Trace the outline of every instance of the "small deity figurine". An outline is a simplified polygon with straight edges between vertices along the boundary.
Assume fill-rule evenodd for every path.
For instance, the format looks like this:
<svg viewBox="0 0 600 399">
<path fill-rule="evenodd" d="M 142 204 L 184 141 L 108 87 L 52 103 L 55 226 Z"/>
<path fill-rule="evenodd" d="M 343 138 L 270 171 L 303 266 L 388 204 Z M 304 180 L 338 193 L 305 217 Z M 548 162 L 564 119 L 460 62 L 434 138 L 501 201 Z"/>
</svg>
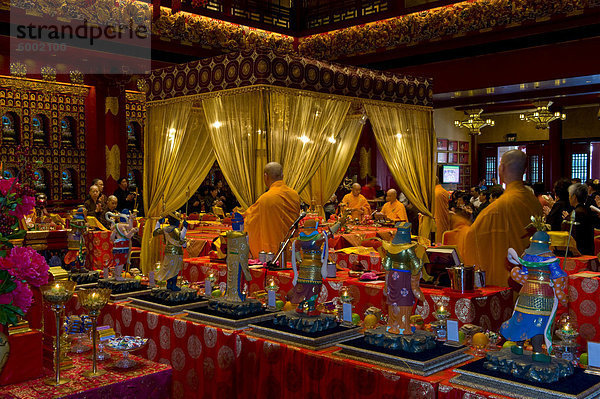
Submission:
<svg viewBox="0 0 600 399">
<path fill-rule="evenodd" d="M 2 115 L 2 138 L 4 142 L 9 143 L 13 143 L 17 141 L 17 136 L 14 122 L 14 118 L 8 114 Z"/>
<path fill-rule="evenodd" d="M 129 209 L 124 209 L 120 214 L 116 214 L 108 212 L 105 216 L 111 223 L 111 230 L 112 232 L 110 238 L 113 243 L 113 259 L 119 271 L 122 271 L 124 266 L 129 265 L 129 260 L 131 248 L 131 238 L 138 232 L 138 228 L 133 226 L 133 220 L 136 215 L 130 213 Z M 118 222 L 115 223 L 115 217 L 118 217 Z"/>
<path fill-rule="evenodd" d="M 68 241 L 68 247 L 69 251 L 65 256 L 65 264 L 72 264 L 71 269 L 73 271 L 86 272 L 88 271 L 84 268 L 86 249 L 84 242 L 84 235 L 88 228 L 85 213 L 85 208 L 82 206 L 75 211 L 73 216 L 70 221 L 70 232 L 67 237 Z"/>
<path fill-rule="evenodd" d="M 60 123 L 61 139 L 62 144 L 68 145 L 72 144 L 73 140 L 72 126 L 68 119 L 64 118 Z"/>
<path fill-rule="evenodd" d="M 327 233 L 318 231 L 318 222 L 310 219 L 305 221 L 298 238 L 292 243 L 292 266 L 294 275 L 293 280 L 294 289 L 290 293 L 290 301 L 298 304 L 296 312 L 310 316 L 318 315 L 320 313 L 316 309 L 316 304 L 318 296 L 321 290 L 322 281 L 327 275 L 327 262 L 329 253 L 328 246 L 328 238 Z M 296 249 L 298 245 L 300 247 L 301 261 L 297 262 L 296 258 L 297 254 Z"/>
<path fill-rule="evenodd" d="M 44 118 L 40 115 L 35 115 L 32 119 L 32 132 L 33 140 L 34 144 L 40 144 L 42 145 L 46 143 L 46 134 L 44 130 L 45 126 L 44 125 Z"/>
<path fill-rule="evenodd" d="M 511 278 L 522 285 L 512 317 L 501 325 L 500 333 L 505 339 L 516 342 L 516 346 L 511 347 L 512 352 L 518 355 L 523 355 L 523 344 L 525 340 L 529 339 L 533 348 L 532 360 L 544 363 L 550 363 L 550 357 L 543 352 L 542 344 L 546 345 L 549 354 L 552 350 L 552 333 L 551 328 L 559 302 L 566 306 L 567 298 L 564 291 L 567 283 L 568 277 L 560 265 L 560 261 L 549 248 L 550 238 L 546 231 L 549 226 L 545 225 L 540 217 L 532 217 L 533 225 L 538 231 L 530 238 L 531 243 L 520 258 L 514 249 L 510 248 L 508 252 L 508 259 L 510 263 L 521 266 L 515 266 L 511 271 Z"/>
<path fill-rule="evenodd" d="M 421 277 L 423 264 L 422 260 L 425 252 L 423 247 L 416 243 L 411 243 L 411 224 L 407 222 L 400 222 L 396 224 L 397 231 L 391 242 L 382 241 L 382 247 L 385 252 L 385 256 L 382 262 L 382 266 L 387 271 L 384 292 L 387 299 L 388 309 L 388 321 L 386 331 L 392 334 L 412 335 L 410 320 L 415 303 L 415 299 L 422 303 L 425 299 L 420 287 L 419 282 Z"/>
<path fill-rule="evenodd" d="M 243 286 L 244 280 L 249 282 L 252 278 L 248 264 L 249 249 L 247 233 L 242 231 L 227 231 L 226 235 L 227 239 L 227 255 L 226 259 L 227 265 L 227 286 L 224 300 L 231 302 L 245 302 L 246 296 L 243 292 Z"/>
<path fill-rule="evenodd" d="M 168 215 L 169 226 L 163 228 L 160 226 L 164 223 L 164 219 L 158 221 L 153 232 L 153 237 L 163 234 L 165 243 L 164 257 L 159 271 L 156 276 L 157 280 L 162 281 L 167 281 L 167 289 L 171 291 L 180 291 L 181 289 L 176 285 L 178 275 L 183 265 L 183 249 L 188 245 L 185 238 L 188 225 L 187 221 L 183 220 L 183 225 L 181 230 L 179 229 L 180 219 L 178 215 Z"/>
</svg>

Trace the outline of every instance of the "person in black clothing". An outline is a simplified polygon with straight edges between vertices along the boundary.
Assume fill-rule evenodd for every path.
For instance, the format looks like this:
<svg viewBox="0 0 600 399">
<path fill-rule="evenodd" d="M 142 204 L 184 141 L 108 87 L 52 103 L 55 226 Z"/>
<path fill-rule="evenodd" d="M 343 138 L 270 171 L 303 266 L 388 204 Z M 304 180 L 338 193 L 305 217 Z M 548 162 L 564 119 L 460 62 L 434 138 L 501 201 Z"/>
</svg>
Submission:
<svg viewBox="0 0 600 399">
<path fill-rule="evenodd" d="M 588 186 L 588 198 L 586 202 L 586 206 L 592 206 L 597 207 L 596 200 L 596 198 L 600 196 L 600 180 L 596 179 L 592 180 L 590 180 Z"/>
<path fill-rule="evenodd" d="M 552 206 L 551 209 L 545 219 L 546 223 L 550 225 L 552 231 L 562 231 L 563 213 L 564 211 L 569 212 L 571 211 L 571 206 L 569 202 L 569 196 L 568 189 L 571 184 L 570 179 L 562 178 L 555 182 L 554 187 L 554 191 L 556 200 Z"/>
<path fill-rule="evenodd" d="M 598 223 L 598 217 L 585 205 L 588 195 L 587 186 L 579 183 L 571 185 L 568 190 L 570 204 L 574 207 L 575 217 L 575 222 L 578 223 L 573 226 L 572 235 L 577 244 L 577 248 L 582 255 L 595 255 L 594 236 L 594 228 Z M 570 220 L 570 214 L 566 211 L 565 220 Z"/>
<path fill-rule="evenodd" d="M 133 210 L 135 207 L 135 198 L 136 194 L 129 191 L 128 188 L 128 181 L 126 177 L 121 177 L 117 182 L 119 186 L 114 192 L 114 196 L 117 197 L 118 202 L 117 209 L 120 213 L 124 209 Z"/>
</svg>

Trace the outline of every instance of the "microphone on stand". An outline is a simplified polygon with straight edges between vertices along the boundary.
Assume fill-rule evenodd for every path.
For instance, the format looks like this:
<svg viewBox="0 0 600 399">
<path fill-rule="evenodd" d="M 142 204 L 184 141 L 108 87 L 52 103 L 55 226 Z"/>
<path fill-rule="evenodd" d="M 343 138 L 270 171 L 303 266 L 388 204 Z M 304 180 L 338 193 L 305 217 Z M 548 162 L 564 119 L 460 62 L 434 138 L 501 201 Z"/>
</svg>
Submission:
<svg viewBox="0 0 600 399">
<path fill-rule="evenodd" d="M 283 254 L 286 247 L 290 241 L 291 238 L 297 229 L 300 222 L 306 216 L 306 212 L 302 211 L 297 219 L 293 223 L 290 227 L 284 239 L 280 244 L 280 248 L 278 252 L 273 260 L 266 263 L 266 267 L 271 270 L 276 269 L 285 269 L 285 265 L 283 261 Z M 277 267 L 277 262 L 281 257 L 282 261 L 279 267 Z M 266 273 L 265 276 L 266 279 Z"/>
</svg>

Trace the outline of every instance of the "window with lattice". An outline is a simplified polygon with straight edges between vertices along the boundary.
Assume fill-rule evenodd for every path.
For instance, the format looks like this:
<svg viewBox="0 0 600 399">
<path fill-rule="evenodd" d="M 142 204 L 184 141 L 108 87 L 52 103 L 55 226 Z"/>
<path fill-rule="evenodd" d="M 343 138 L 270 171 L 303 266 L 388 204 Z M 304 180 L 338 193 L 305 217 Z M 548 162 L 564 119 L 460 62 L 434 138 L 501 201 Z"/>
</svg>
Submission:
<svg viewBox="0 0 600 399">
<path fill-rule="evenodd" d="M 588 162 L 589 160 L 589 154 L 585 153 L 576 153 L 572 155 L 571 172 L 571 179 L 579 178 L 583 181 L 587 180 L 588 176 L 588 172 L 589 166 Z"/>
</svg>

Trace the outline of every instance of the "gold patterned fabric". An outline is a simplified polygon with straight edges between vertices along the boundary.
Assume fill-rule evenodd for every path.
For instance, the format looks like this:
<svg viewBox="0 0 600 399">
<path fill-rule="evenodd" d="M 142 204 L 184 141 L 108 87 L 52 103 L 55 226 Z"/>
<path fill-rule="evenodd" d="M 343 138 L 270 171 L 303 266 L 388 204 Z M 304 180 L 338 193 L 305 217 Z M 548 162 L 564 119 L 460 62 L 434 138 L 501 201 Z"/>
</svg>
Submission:
<svg viewBox="0 0 600 399">
<path fill-rule="evenodd" d="M 321 163 L 333 146 L 328 139 L 337 137 L 350 106 L 350 101 L 339 97 L 326 96 L 308 92 L 274 88 L 269 91 L 268 112 L 268 138 L 269 161 L 279 162 L 284 167 L 284 177 L 287 185 L 299 193 L 304 189 L 315 174 Z"/>
<path fill-rule="evenodd" d="M 361 119 L 360 115 L 353 115 L 346 118 L 342 124 L 340 131 L 335 139 L 335 143 L 331 143 L 332 147 L 322 161 L 319 167 L 305 188 L 300 194 L 302 200 L 306 203 L 310 203 L 315 198 L 317 205 L 324 205 L 335 192 L 346 172 L 354 154 L 356 149 L 360 134 L 364 125 Z"/>
<path fill-rule="evenodd" d="M 146 126 L 144 145 L 144 159 L 143 188 L 145 213 L 150 227 L 160 218 L 176 210 L 188 200 L 186 193 L 195 191 L 203 181 L 215 160 L 215 156 L 212 148 L 203 114 L 192 110 L 192 102 L 171 102 L 159 104 L 148 104 L 148 122 Z M 152 239 L 152 228 L 146 228 L 142 239 L 141 262 L 143 273 L 147 274 L 159 259 L 160 240 Z"/>
<path fill-rule="evenodd" d="M 404 105 L 390 105 L 378 102 L 365 102 L 364 106 L 372 126 L 379 149 L 394 178 L 410 203 L 414 205 L 424 216 L 419 225 L 419 235 L 428 238 L 433 226 L 433 217 L 435 174 L 435 163 L 433 159 L 435 140 L 435 134 L 433 126 L 433 113 L 431 109 L 423 107 L 415 107 Z"/>
</svg>

